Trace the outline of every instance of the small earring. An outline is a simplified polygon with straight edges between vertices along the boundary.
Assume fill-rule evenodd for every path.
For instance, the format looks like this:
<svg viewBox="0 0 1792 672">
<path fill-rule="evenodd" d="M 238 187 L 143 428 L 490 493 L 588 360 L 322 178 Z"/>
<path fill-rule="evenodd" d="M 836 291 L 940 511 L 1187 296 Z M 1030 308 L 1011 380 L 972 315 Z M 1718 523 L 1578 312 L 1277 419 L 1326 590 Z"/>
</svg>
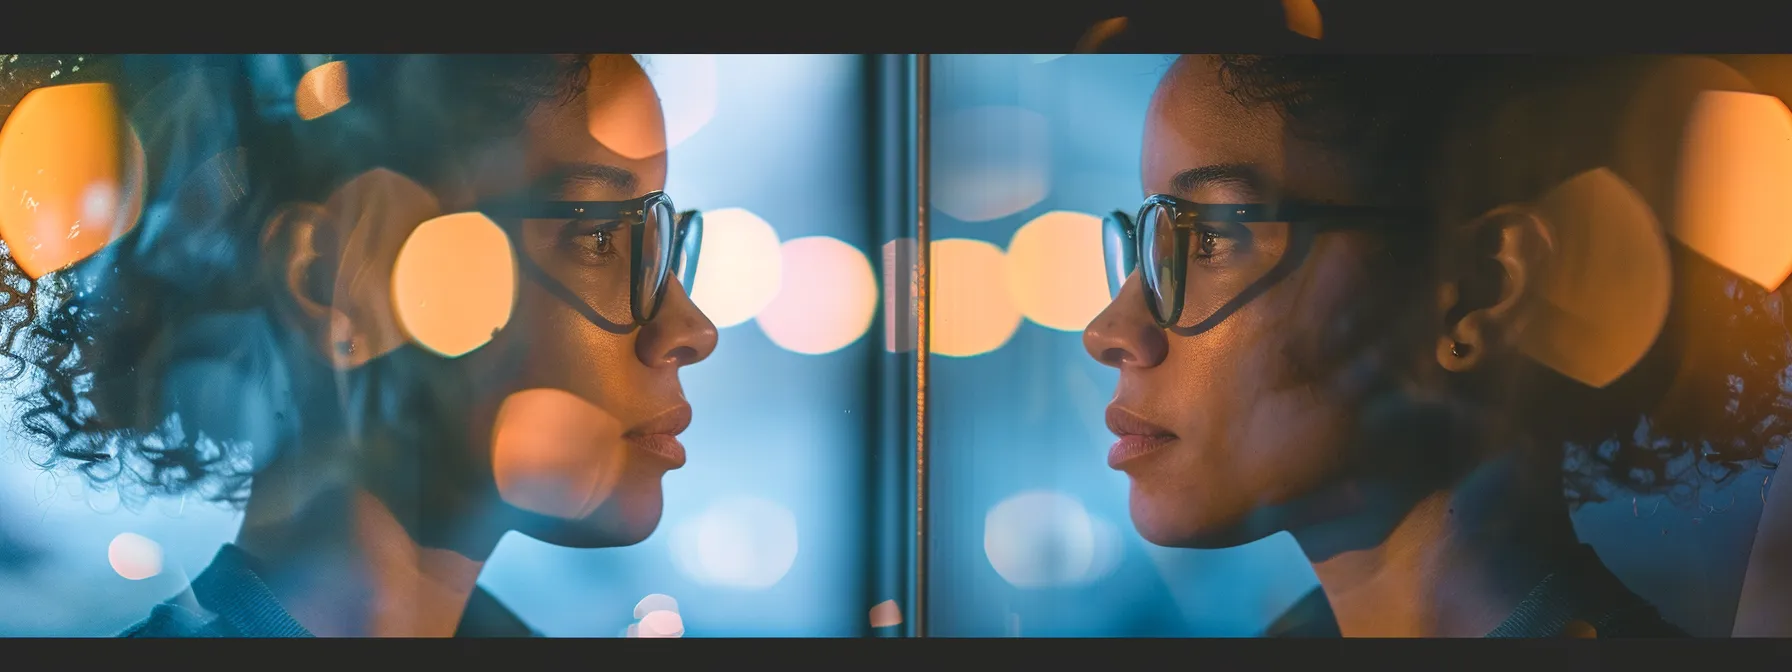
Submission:
<svg viewBox="0 0 1792 672">
<path fill-rule="evenodd" d="M 1449 352 L 1453 357 L 1460 358 L 1466 357 L 1472 349 L 1470 345 L 1460 342 L 1453 342 Z"/>
<path fill-rule="evenodd" d="M 353 354 L 355 350 L 355 346 L 353 341 L 339 341 L 334 345 L 338 356 L 347 357 Z"/>
</svg>

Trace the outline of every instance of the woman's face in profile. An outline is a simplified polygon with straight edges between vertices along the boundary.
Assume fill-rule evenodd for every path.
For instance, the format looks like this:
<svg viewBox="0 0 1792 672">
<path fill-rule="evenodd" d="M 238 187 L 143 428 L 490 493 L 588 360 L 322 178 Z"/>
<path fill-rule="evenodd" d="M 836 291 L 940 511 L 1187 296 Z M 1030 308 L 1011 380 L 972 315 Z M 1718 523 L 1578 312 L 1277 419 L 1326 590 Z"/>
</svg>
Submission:
<svg viewBox="0 0 1792 672">
<path fill-rule="evenodd" d="M 685 464 L 684 448 L 676 439 L 693 417 L 679 382 L 679 369 L 708 357 L 716 343 L 716 330 L 674 278 L 668 281 L 656 316 L 644 325 L 634 326 L 631 314 L 632 245 L 639 230 L 608 221 L 525 219 L 508 222 L 516 265 L 514 307 L 506 324 L 484 345 L 450 362 L 470 385 L 473 404 L 462 416 L 475 472 L 487 469 L 502 507 L 522 512 L 514 526 L 549 543 L 580 547 L 628 545 L 646 538 L 657 526 L 662 508 L 661 476 Z M 593 63 L 588 94 L 569 100 L 548 98 L 528 116 L 519 134 L 488 147 L 467 180 L 430 189 L 443 212 L 465 212 L 495 201 L 524 198 L 540 201 L 625 202 L 664 188 L 667 166 L 663 117 L 651 84 L 633 59 L 601 57 Z M 383 301 L 375 292 L 354 300 Z"/>
<path fill-rule="evenodd" d="M 1131 516 L 1139 532 L 1151 542 L 1168 546 L 1223 547 L 1245 543 L 1287 527 L 1303 515 L 1303 503 L 1339 478 L 1354 423 L 1356 403 L 1342 377 L 1350 364 L 1337 364 L 1327 344 L 1355 310 L 1366 287 L 1362 264 L 1368 241 L 1345 234 L 1319 234 L 1302 266 L 1210 328 L 1192 335 L 1159 328 L 1148 309 L 1136 272 L 1113 303 L 1085 330 L 1085 345 L 1093 357 L 1121 371 L 1116 393 L 1108 412 L 1109 425 L 1121 438 L 1150 450 L 1115 449 L 1109 464 L 1131 477 Z M 1184 56 L 1160 84 L 1149 110 L 1143 160 L 1144 190 L 1203 203 L 1258 203 L 1276 197 L 1347 203 L 1360 202 L 1343 165 L 1319 147 L 1286 136 L 1279 114 L 1270 106 L 1245 106 L 1225 92 L 1211 60 Z M 1287 226 L 1251 225 L 1251 235 L 1191 240 L 1184 304 L 1217 305 L 1229 299 L 1206 294 L 1231 291 L 1233 276 L 1270 266 L 1290 245 Z"/>
</svg>

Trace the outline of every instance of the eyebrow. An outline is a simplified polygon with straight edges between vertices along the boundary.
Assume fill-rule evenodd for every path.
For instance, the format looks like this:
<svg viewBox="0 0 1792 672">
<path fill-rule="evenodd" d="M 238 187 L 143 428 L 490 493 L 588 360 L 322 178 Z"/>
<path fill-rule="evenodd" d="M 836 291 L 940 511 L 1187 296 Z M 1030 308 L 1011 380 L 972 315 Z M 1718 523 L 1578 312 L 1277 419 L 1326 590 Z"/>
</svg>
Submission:
<svg viewBox="0 0 1792 672">
<path fill-rule="evenodd" d="M 635 172 L 619 167 L 605 164 L 591 163 L 579 163 L 559 167 L 542 176 L 537 182 L 538 192 L 549 193 L 560 191 L 572 184 L 592 184 L 617 190 L 632 195 L 640 182 Z"/>
<path fill-rule="evenodd" d="M 1253 198 L 1263 196 L 1269 189 L 1268 181 L 1262 170 L 1253 164 L 1230 163 L 1206 165 L 1181 171 L 1170 180 L 1170 188 L 1174 194 L 1187 197 L 1205 188 L 1214 187 L 1226 187 L 1243 192 L 1242 196 Z"/>
</svg>

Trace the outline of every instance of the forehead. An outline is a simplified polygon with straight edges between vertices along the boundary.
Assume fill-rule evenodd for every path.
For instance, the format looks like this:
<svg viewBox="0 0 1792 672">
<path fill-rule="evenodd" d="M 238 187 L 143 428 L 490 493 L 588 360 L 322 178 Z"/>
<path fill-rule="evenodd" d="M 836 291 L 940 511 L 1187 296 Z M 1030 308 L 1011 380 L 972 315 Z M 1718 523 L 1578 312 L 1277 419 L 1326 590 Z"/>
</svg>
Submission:
<svg viewBox="0 0 1792 672">
<path fill-rule="evenodd" d="M 1317 201 L 1355 202 L 1358 176 L 1341 154 L 1291 135 L 1280 113 L 1270 104 L 1246 104 L 1228 92 L 1216 60 L 1205 56 L 1185 56 L 1175 63 L 1154 92 L 1147 119 L 1142 168 L 1146 193 L 1171 193 L 1196 201 L 1225 202 L 1232 199 L 1264 197 L 1271 194 Z M 1208 174 L 1247 173 L 1260 183 L 1254 190 L 1236 181 L 1186 181 L 1178 189 L 1177 176 L 1188 171 L 1203 171 Z"/>
<path fill-rule="evenodd" d="M 566 200 L 621 200 L 664 188 L 667 166 L 664 117 L 656 91 L 643 69 L 630 56 L 593 58 L 584 93 L 575 97 L 555 96 L 545 100 L 528 115 L 521 138 L 500 144 L 484 163 L 479 190 L 489 196 L 531 186 L 553 187 Z"/>
</svg>

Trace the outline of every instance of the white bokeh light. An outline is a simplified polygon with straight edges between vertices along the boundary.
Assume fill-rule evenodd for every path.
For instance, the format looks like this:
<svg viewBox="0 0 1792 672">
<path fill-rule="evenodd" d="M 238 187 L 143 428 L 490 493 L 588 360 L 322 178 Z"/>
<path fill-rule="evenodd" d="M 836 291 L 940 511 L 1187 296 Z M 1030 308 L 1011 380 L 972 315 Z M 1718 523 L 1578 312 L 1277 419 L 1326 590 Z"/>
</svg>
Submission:
<svg viewBox="0 0 1792 672">
<path fill-rule="evenodd" d="M 666 124 L 667 148 L 674 148 L 697 133 L 715 117 L 718 107 L 719 78 L 717 56 L 708 54 L 644 54 L 643 66 L 660 100 Z"/>
<path fill-rule="evenodd" d="M 778 296 L 757 314 L 757 322 L 768 338 L 780 347 L 797 353 L 815 355 L 836 351 L 855 342 L 867 332 L 876 314 L 878 303 L 877 280 L 869 261 L 856 247 L 832 237 L 814 236 L 791 240 L 782 245 L 783 275 Z"/>
<path fill-rule="evenodd" d="M 634 608 L 633 617 L 637 619 L 644 618 L 647 614 L 657 611 L 663 611 L 678 612 L 678 605 L 675 599 L 670 596 L 656 593 L 645 596 Z"/>
<path fill-rule="evenodd" d="M 1038 588 L 1084 585 L 1104 577 L 1117 568 L 1120 554 L 1120 534 L 1112 524 L 1090 515 L 1078 499 L 1062 493 L 1047 491 L 1029 491 L 1012 496 L 991 509 L 985 519 L 984 542 L 987 559 L 998 574 L 1011 585 L 1021 588 Z"/>
<path fill-rule="evenodd" d="M 799 550 L 798 526 L 794 514 L 784 506 L 760 498 L 740 497 L 718 502 L 696 517 L 684 521 L 674 529 L 668 544 L 675 567 L 689 578 L 702 584 L 743 589 L 763 589 L 777 584 L 792 569 Z"/>
<path fill-rule="evenodd" d="M 778 295 L 782 279 L 782 251 L 777 232 L 770 224 L 752 212 L 738 207 L 703 212 L 702 254 L 693 283 L 692 300 L 718 328 L 732 327 L 750 321 Z"/>
<path fill-rule="evenodd" d="M 159 575 L 163 568 L 163 550 L 159 544 L 144 536 L 128 532 L 117 535 L 108 546 L 108 560 L 114 571 L 123 578 L 134 581 L 147 579 Z"/>
<path fill-rule="evenodd" d="M 1012 106 L 991 106 L 966 109 L 947 114 L 935 122 L 936 169 L 931 204 L 945 214 L 965 222 L 985 222 L 1016 214 L 1043 201 L 1050 189 L 1051 159 L 1047 120 L 1037 112 Z"/>
</svg>

